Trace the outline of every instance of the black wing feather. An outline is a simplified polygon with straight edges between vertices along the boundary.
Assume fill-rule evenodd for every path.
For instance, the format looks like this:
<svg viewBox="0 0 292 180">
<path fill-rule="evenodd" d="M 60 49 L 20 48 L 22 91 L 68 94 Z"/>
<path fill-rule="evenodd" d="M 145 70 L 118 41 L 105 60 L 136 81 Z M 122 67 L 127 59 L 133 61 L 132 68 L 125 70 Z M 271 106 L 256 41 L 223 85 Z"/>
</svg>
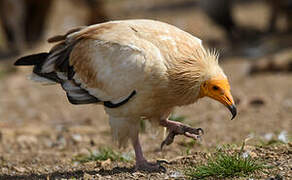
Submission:
<svg viewBox="0 0 292 180">
<path fill-rule="evenodd" d="M 97 98 L 89 94 L 87 90 L 81 87 L 81 84 L 76 83 L 73 77 L 75 73 L 74 67 L 69 65 L 69 58 L 72 50 L 74 46 L 77 42 L 76 42 L 68 46 L 65 42 L 61 42 L 63 43 L 58 44 L 54 47 L 52 49 L 49 53 L 44 52 L 44 53 L 35 54 L 23 57 L 22 57 L 15 62 L 14 65 L 19 66 L 34 66 L 33 73 L 48 80 L 53 81 L 60 84 L 66 93 L 68 99 L 70 103 L 75 104 L 86 104 L 97 103 L 102 102 Z M 126 99 L 116 104 L 112 103 L 113 102 L 107 101 L 103 102 L 104 105 L 109 108 L 116 108 L 128 102 L 136 93 L 134 90 Z M 51 64 L 51 62 L 55 66 L 48 68 Z M 46 62 L 51 60 L 50 63 L 46 63 Z M 46 69 L 46 72 L 41 70 Z"/>
<path fill-rule="evenodd" d="M 45 52 L 43 53 L 35 54 L 22 57 L 17 60 L 14 64 L 16 66 L 26 66 L 37 65 L 41 64 L 46 60 L 49 55 L 50 54 Z"/>
<path fill-rule="evenodd" d="M 85 89 L 81 88 L 81 85 L 76 83 L 73 78 L 75 72 L 73 66 L 69 66 L 69 57 L 75 43 L 67 46 L 65 43 L 60 43 L 53 48 L 49 53 L 42 53 L 30 55 L 22 57 L 15 62 L 14 65 L 19 66 L 34 66 L 33 73 L 39 76 L 55 82 L 60 84 L 66 93 L 68 99 L 70 103 L 75 104 L 88 104 L 101 102 L 99 99 L 89 94 Z M 43 72 L 42 69 L 46 67 L 46 62 L 54 58 L 53 64 L 54 62 L 54 68 L 49 72 Z M 60 74 L 64 74 L 66 76 L 60 76 Z"/>
</svg>

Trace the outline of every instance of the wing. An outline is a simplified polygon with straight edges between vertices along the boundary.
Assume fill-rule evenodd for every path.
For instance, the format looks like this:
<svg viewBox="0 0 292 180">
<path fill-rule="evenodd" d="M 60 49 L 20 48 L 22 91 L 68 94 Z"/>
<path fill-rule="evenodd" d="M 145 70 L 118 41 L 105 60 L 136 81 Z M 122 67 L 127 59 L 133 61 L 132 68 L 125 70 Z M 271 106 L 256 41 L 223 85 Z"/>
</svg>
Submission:
<svg viewBox="0 0 292 180">
<path fill-rule="evenodd" d="M 143 78 L 143 69 L 145 62 L 145 58 L 140 50 L 131 46 L 121 45 L 117 43 L 107 42 L 94 39 L 83 39 L 75 46 L 70 56 L 70 64 L 74 69 L 75 74 L 74 74 L 73 78 L 76 82 L 80 83 L 82 88 L 86 89 L 89 93 L 102 101 L 110 101 L 114 103 L 118 103 L 121 102 L 129 97 L 133 91 L 135 91 Z"/>
<path fill-rule="evenodd" d="M 120 106 L 132 98 L 136 92 L 137 82 L 141 80 L 144 58 L 143 53 L 137 48 L 133 46 L 122 45 L 115 42 L 100 40 L 96 37 L 98 33 L 102 33 L 103 25 L 99 32 L 97 27 L 93 32 L 90 27 L 84 27 L 76 28 L 63 35 L 52 37 L 48 41 L 53 43 L 58 42 L 48 53 L 43 53 L 24 57 L 18 60 L 14 65 L 34 65 L 33 75 L 33 79 L 40 81 L 59 83 L 66 92 L 69 101 L 74 104 L 104 103 L 104 105 L 111 108 Z M 94 35 L 93 39 L 90 35 Z"/>
</svg>

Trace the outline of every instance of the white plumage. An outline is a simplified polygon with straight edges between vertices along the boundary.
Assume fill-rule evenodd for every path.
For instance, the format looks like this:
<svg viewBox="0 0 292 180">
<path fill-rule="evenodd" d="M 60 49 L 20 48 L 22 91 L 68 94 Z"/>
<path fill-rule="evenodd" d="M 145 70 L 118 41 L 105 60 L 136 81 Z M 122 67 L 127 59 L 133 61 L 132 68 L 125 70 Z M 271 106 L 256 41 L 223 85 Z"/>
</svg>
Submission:
<svg viewBox="0 0 292 180">
<path fill-rule="evenodd" d="M 49 42 L 59 43 L 53 47 L 49 53 L 43 53 L 22 58 L 16 62 L 16 65 L 35 65 L 34 74 L 37 80 L 55 82 L 61 84 L 67 95 L 70 102 L 74 104 L 103 103 L 109 118 L 114 137 L 121 145 L 125 145 L 129 138 L 132 142 L 136 153 L 137 169 L 145 169 L 156 170 L 159 166 L 150 164 L 144 159 L 138 138 L 140 117 L 148 119 L 154 124 L 166 126 L 174 134 L 196 135 L 200 133 L 198 129 L 186 130 L 181 128 L 186 126 L 167 120 L 174 107 L 194 103 L 199 97 L 208 96 L 216 99 L 201 89 L 202 83 L 215 79 L 225 82 L 222 88 L 229 92 L 227 78 L 218 64 L 217 55 L 205 50 L 202 45 L 201 40 L 169 24 L 151 20 L 128 20 L 124 21 L 116 21 L 73 29 L 66 34 L 49 39 Z M 234 104 L 231 96 L 230 103 Z M 172 143 L 167 140 L 166 144 Z"/>
</svg>

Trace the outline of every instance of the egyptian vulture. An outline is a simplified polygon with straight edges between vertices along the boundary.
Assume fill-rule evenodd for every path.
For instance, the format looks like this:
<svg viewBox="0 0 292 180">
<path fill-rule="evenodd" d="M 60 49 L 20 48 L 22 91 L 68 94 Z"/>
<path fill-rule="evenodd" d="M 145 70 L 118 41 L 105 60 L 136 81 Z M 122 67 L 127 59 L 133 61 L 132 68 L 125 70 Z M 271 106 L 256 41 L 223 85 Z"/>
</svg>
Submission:
<svg viewBox="0 0 292 180">
<path fill-rule="evenodd" d="M 120 145 L 125 145 L 129 139 L 134 147 L 136 158 L 136 170 L 160 171 L 162 166 L 158 163 L 150 163 L 144 158 L 139 139 L 139 126 L 141 119 L 148 119 L 152 124 L 167 127 L 169 133 L 160 146 L 168 145 L 173 142 L 175 135 L 184 135 L 191 138 L 196 138 L 203 133 L 202 128 L 193 128 L 178 122 L 167 120 L 171 113 L 176 106 L 182 106 L 194 103 L 200 98 L 209 97 L 220 102 L 230 110 L 234 119 L 237 111 L 230 90 L 228 79 L 218 64 L 218 54 L 212 51 L 206 50 L 202 45 L 201 40 L 176 27 L 162 22 L 151 20 L 124 20 L 122 21 L 113 21 L 84 27 L 80 27 L 70 30 L 64 35 L 59 35 L 51 38 L 47 41 L 56 44 L 47 52 L 26 56 L 17 60 L 15 65 L 33 65 L 32 80 L 60 84 L 65 92 L 70 103 L 75 104 L 102 104 L 109 117 L 109 123 L 111 127 L 114 139 L 118 141 Z"/>
</svg>

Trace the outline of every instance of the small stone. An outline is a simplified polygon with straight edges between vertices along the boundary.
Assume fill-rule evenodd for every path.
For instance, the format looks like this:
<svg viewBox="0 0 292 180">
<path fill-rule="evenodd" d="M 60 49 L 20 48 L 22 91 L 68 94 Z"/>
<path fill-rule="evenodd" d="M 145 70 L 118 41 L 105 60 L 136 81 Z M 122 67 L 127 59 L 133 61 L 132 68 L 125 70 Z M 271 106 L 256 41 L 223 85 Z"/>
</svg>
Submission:
<svg viewBox="0 0 292 180">
<path fill-rule="evenodd" d="M 256 106 L 261 106 L 265 104 L 264 100 L 260 98 L 255 98 L 251 100 L 250 103 L 251 105 Z"/>
<path fill-rule="evenodd" d="M 86 180 L 90 180 L 94 179 L 92 175 L 85 173 L 84 172 L 83 179 Z"/>
<path fill-rule="evenodd" d="M 21 173 L 25 172 L 27 170 L 25 168 L 21 167 L 14 167 L 15 170 Z"/>
<path fill-rule="evenodd" d="M 267 133 L 264 135 L 264 139 L 268 141 L 272 140 L 272 139 L 274 135 L 273 133 Z"/>
<path fill-rule="evenodd" d="M 7 174 L 8 172 L 8 168 L 4 167 L 2 169 L 2 173 L 3 173 Z"/>
<path fill-rule="evenodd" d="M 84 163 L 85 166 L 89 168 L 95 168 L 97 164 L 96 163 L 95 161 L 92 161 Z"/>
<path fill-rule="evenodd" d="M 110 165 L 111 163 L 111 159 L 107 159 L 106 161 L 102 161 L 101 163 L 101 167 L 105 168 L 106 167 Z"/>
<path fill-rule="evenodd" d="M 140 172 L 135 172 L 132 174 L 136 177 L 145 177 L 145 174 L 144 174 Z"/>
<path fill-rule="evenodd" d="M 242 156 L 244 159 L 249 157 L 250 155 L 250 153 L 248 152 L 243 152 Z"/>
<path fill-rule="evenodd" d="M 59 147 L 60 148 L 64 148 L 66 146 L 67 142 L 65 138 L 62 134 L 59 134 L 57 137 L 57 143 Z"/>
<path fill-rule="evenodd" d="M 255 158 L 259 156 L 254 152 L 250 152 L 249 155 L 253 158 Z"/>
<path fill-rule="evenodd" d="M 288 143 L 288 136 L 286 131 L 282 131 L 278 136 L 278 140 L 282 141 L 284 143 Z"/>
<path fill-rule="evenodd" d="M 175 179 L 184 177 L 184 176 L 181 172 L 177 171 L 172 171 L 169 176 L 172 178 L 176 178 Z"/>
<path fill-rule="evenodd" d="M 76 142 L 81 142 L 82 140 L 82 138 L 80 134 L 73 134 L 72 137 L 73 141 Z"/>
</svg>

